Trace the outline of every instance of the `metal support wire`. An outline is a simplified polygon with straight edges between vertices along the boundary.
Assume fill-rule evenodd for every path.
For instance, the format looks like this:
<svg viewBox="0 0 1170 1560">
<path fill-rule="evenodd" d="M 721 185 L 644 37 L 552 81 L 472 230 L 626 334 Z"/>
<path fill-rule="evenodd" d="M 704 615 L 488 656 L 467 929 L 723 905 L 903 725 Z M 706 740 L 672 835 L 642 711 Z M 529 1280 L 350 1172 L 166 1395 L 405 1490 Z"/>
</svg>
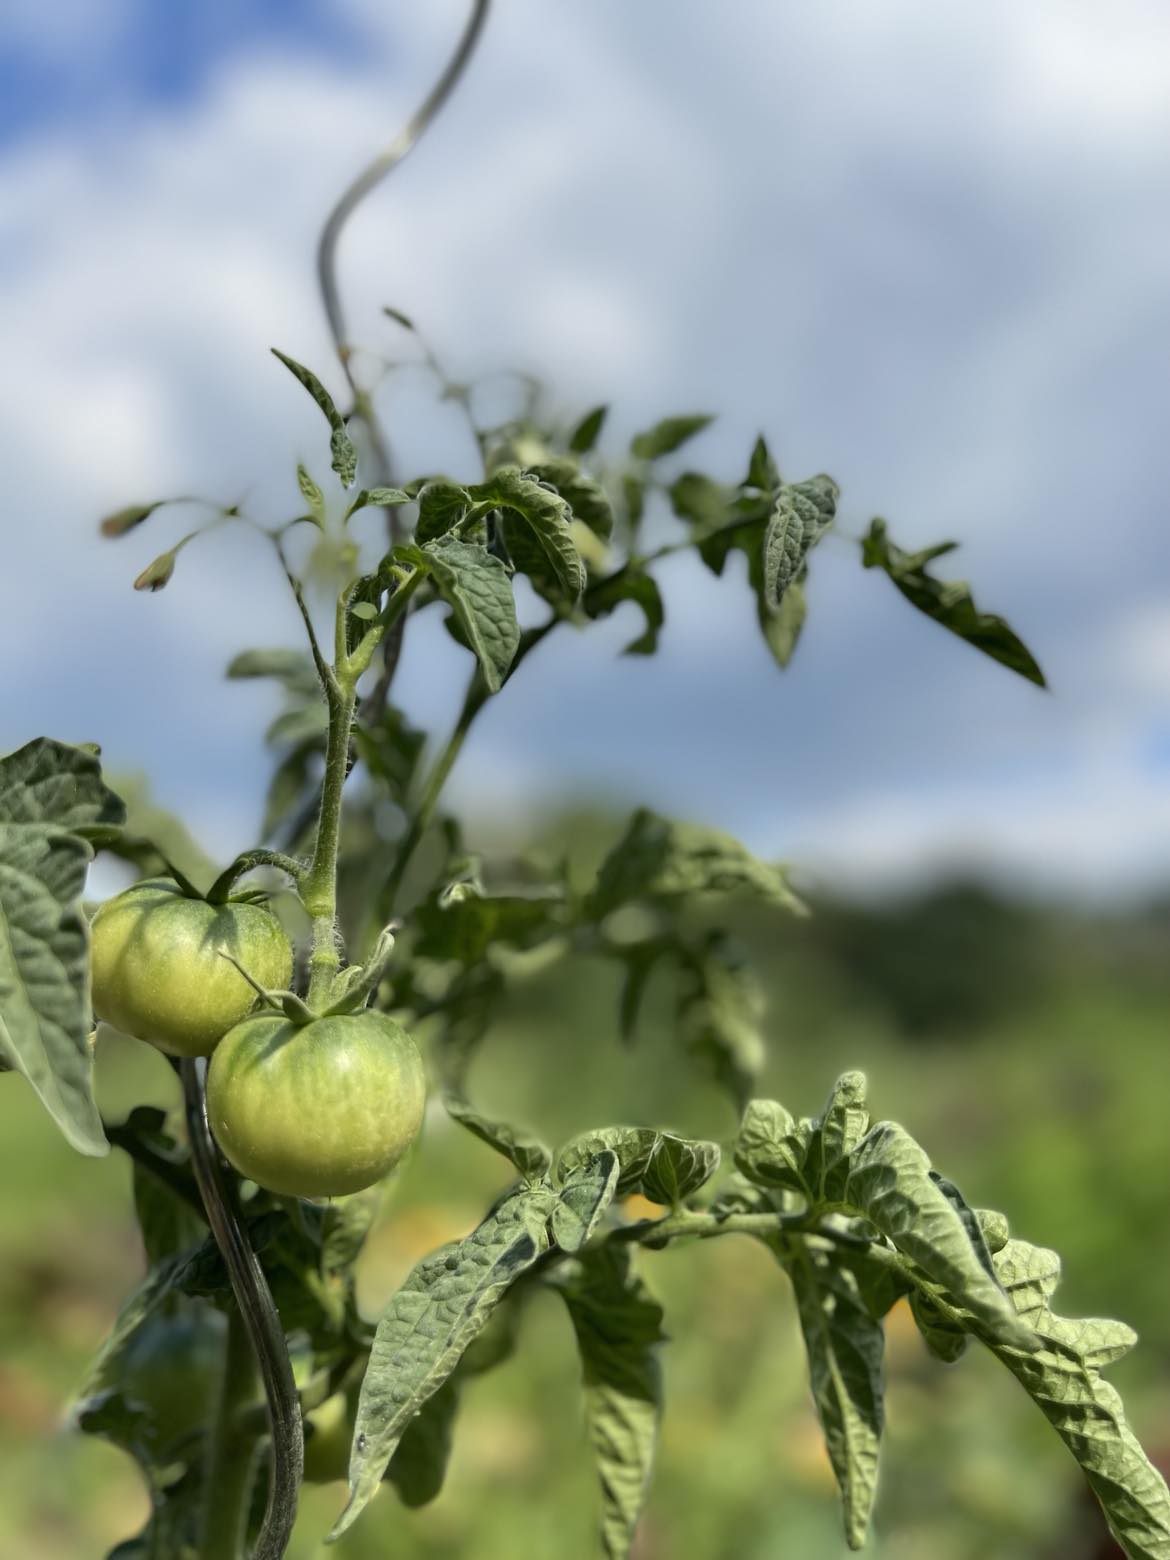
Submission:
<svg viewBox="0 0 1170 1560">
<path fill-rule="evenodd" d="M 185 1057 L 180 1065 L 192 1165 L 212 1232 L 224 1258 L 239 1311 L 258 1362 L 265 1393 L 271 1444 L 268 1497 L 262 1526 L 252 1553 L 252 1560 L 279 1560 L 285 1553 L 295 1521 L 299 1489 L 303 1473 L 303 1432 L 300 1405 L 280 1319 L 261 1267 L 227 1192 L 207 1118 L 205 1094 L 206 1061 Z"/>
<path fill-rule="evenodd" d="M 344 317 L 336 274 L 336 251 L 340 234 L 356 207 L 408 154 L 451 95 L 474 51 L 490 8 L 490 0 L 473 0 L 472 9 L 456 49 L 443 72 L 422 104 L 395 138 L 354 180 L 339 198 L 324 224 L 318 245 L 317 264 L 320 291 L 336 349 L 348 375 L 349 346 L 346 340 Z"/>
</svg>

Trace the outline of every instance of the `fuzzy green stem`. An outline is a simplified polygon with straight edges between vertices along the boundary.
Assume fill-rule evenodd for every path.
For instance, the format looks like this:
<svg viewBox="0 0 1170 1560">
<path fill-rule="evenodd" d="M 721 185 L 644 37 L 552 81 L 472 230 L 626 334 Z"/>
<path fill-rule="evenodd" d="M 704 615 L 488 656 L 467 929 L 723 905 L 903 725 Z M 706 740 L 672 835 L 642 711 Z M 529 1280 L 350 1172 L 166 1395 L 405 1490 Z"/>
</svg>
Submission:
<svg viewBox="0 0 1170 1560">
<path fill-rule="evenodd" d="M 425 571 L 417 569 L 397 585 L 377 620 L 365 634 L 352 651 L 337 663 L 339 676 L 355 684 L 368 668 L 376 650 L 394 624 L 403 616 L 413 595 L 425 577 Z"/>
<path fill-rule="evenodd" d="M 256 1468 L 258 1437 L 251 1427 L 241 1427 L 241 1410 L 250 1403 L 257 1390 L 257 1367 L 248 1332 L 238 1308 L 229 1311 L 223 1375 L 216 1414 L 208 1443 L 199 1560 L 239 1560 L 243 1556 L 247 1520 Z"/>
<path fill-rule="evenodd" d="M 342 813 L 342 794 L 348 770 L 349 746 L 356 696 L 352 681 L 345 680 L 329 698 L 329 724 L 317 835 L 313 858 L 301 886 L 301 898 L 312 920 L 312 947 L 308 998 L 311 1005 L 326 1005 L 341 962 L 336 937 L 336 877 Z"/>
<path fill-rule="evenodd" d="M 734 1213 L 721 1217 L 706 1211 L 691 1211 L 682 1209 L 660 1219 L 639 1222 L 620 1228 L 609 1237 L 655 1246 L 683 1237 L 709 1238 L 728 1233 L 739 1233 L 760 1237 L 810 1229 L 808 1215 L 804 1212 L 785 1215 L 780 1213 Z"/>
<path fill-rule="evenodd" d="M 236 882 L 246 874 L 260 867 L 269 867 L 284 873 L 295 883 L 299 883 L 305 872 L 304 863 L 283 852 L 264 849 L 257 849 L 242 854 L 222 873 L 208 891 L 206 898 L 210 904 L 220 904 L 227 900 Z"/>
</svg>

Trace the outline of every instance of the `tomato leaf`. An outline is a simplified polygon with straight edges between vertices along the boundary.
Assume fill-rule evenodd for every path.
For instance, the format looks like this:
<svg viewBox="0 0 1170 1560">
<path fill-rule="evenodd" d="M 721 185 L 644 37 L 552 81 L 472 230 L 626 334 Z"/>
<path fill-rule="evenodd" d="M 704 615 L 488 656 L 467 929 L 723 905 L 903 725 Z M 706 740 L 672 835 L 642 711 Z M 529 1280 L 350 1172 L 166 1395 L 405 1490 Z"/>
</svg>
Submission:
<svg viewBox="0 0 1170 1560">
<path fill-rule="evenodd" d="M 285 366 L 308 392 L 325 416 L 331 428 L 331 446 L 332 467 L 344 487 L 351 487 L 356 476 L 357 454 L 347 432 L 345 422 L 326 388 L 312 371 L 277 349 L 272 348 L 273 355 Z"/>
<path fill-rule="evenodd" d="M 864 1304 L 854 1275 L 797 1236 L 775 1245 L 792 1283 L 809 1363 L 810 1384 L 825 1443 L 841 1495 L 846 1538 L 851 1550 L 864 1545 L 877 1485 L 879 1447 L 883 1424 L 883 1329 Z"/>
<path fill-rule="evenodd" d="M 898 1124 L 882 1121 L 870 1129 L 850 1155 L 839 1199 L 873 1224 L 893 1246 L 976 1317 L 988 1338 L 1026 1352 L 1037 1345 L 1030 1328 L 1021 1321 L 997 1281 L 987 1273 L 956 1209 L 930 1175 L 930 1162 L 925 1152 Z"/>
<path fill-rule="evenodd" d="M 328 1538 L 335 1541 L 352 1525 L 378 1489 L 385 1470 L 414 1415 L 442 1385 L 510 1287 L 548 1247 L 547 1221 L 556 1198 L 545 1187 L 526 1187 L 508 1195 L 471 1235 L 430 1255 L 417 1266 L 388 1305 L 378 1325 L 359 1399 L 349 1477 L 350 1499 Z"/>
<path fill-rule="evenodd" d="M 563 1186 L 600 1156 L 610 1152 L 617 1158 L 618 1172 L 612 1195 L 620 1199 L 641 1191 L 652 1200 L 665 1204 L 679 1203 L 707 1181 L 719 1165 L 720 1153 L 717 1143 L 688 1139 L 656 1129 L 618 1126 L 580 1133 L 563 1146 L 556 1158 L 554 1176 Z"/>
<path fill-rule="evenodd" d="M 747 472 L 742 486 L 770 494 L 780 487 L 781 481 L 779 470 L 771 454 L 765 439 L 761 434 L 757 439 L 752 451 Z"/>
<path fill-rule="evenodd" d="M 866 1102 L 866 1077 L 860 1071 L 851 1071 L 842 1075 L 835 1084 L 820 1117 L 810 1135 L 804 1163 L 804 1177 L 814 1201 L 826 1203 L 840 1201 L 844 1194 L 844 1182 L 852 1166 L 850 1157 L 864 1138 L 870 1123 Z M 931 1179 L 937 1183 L 937 1179 L 931 1171 Z"/>
<path fill-rule="evenodd" d="M 659 1347 L 665 1339 L 662 1329 L 663 1313 L 635 1270 L 629 1249 L 610 1243 L 583 1255 L 553 1280 L 567 1306 L 581 1357 L 586 1419 L 601 1488 L 601 1547 L 608 1560 L 625 1560 L 629 1552 L 650 1479 L 662 1405 Z"/>
<path fill-rule="evenodd" d="M 420 1508 L 436 1498 L 441 1491 L 451 1453 L 455 1418 L 459 1403 L 459 1385 L 456 1377 L 450 1377 L 426 1402 L 405 1430 L 385 1472 L 385 1479 L 396 1486 L 403 1505 L 412 1510 Z"/>
<path fill-rule="evenodd" d="M 308 653 L 285 648 L 245 650 L 236 655 L 226 668 L 226 677 L 233 680 L 271 678 L 281 683 L 289 693 L 303 698 L 319 696 L 320 685 L 312 658 Z"/>
<path fill-rule="evenodd" d="M 443 478 L 436 478 L 426 483 L 419 492 L 417 498 L 419 510 L 415 531 L 416 541 L 421 544 L 434 540 L 452 529 L 463 517 L 471 503 L 467 489 L 460 485 Z"/>
<path fill-rule="evenodd" d="M 596 535 L 604 540 L 611 536 L 614 524 L 613 510 L 609 498 L 599 483 L 581 471 L 576 461 L 570 458 L 559 457 L 533 466 L 529 469 L 535 477 L 555 488 L 570 507 L 573 518 L 582 522 Z"/>
<path fill-rule="evenodd" d="M 758 601 L 758 620 L 766 643 L 778 665 L 785 668 L 790 662 L 807 616 L 807 598 L 803 583 L 798 579 L 788 586 L 778 607 L 770 610 L 761 596 Z"/>
<path fill-rule="evenodd" d="M 659 1133 L 649 1156 L 642 1178 L 642 1191 L 651 1201 L 673 1207 L 681 1205 L 685 1199 L 709 1180 L 719 1166 L 721 1156 L 718 1143 L 685 1139 L 670 1133 Z"/>
<path fill-rule="evenodd" d="M 101 1155 L 109 1151 L 93 1096 L 88 981 L 88 930 L 80 902 L 94 843 L 112 837 L 125 820 L 124 804 L 103 783 L 96 753 L 41 738 L 0 760 L 0 1062 L 24 1075 L 70 1143 L 84 1154 Z"/>
<path fill-rule="evenodd" d="M 538 1180 L 548 1169 L 551 1162 L 551 1152 L 539 1141 L 526 1136 L 518 1129 L 483 1115 L 474 1108 L 459 1089 L 452 1087 L 443 1092 L 443 1103 L 450 1116 L 474 1135 L 511 1161 L 519 1173 L 527 1180 Z"/>
<path fill-rule="evenodd" d="M 625 833 L 605 859 L 587 904 L 587 912 L 598 920 L 624 904 L 641 899 L 669 900 L 710 893 L 746 893 L 799 914 L 805 913 L 804 907 L 789 885 L 785 869 L 758 861 L 742 844 L 718 830 L 669 820 L 642 808 L 633 817 Z"/>
<path fill-rule="evenodd" d="M 714 420 L 711 414 L 693 414 L 665 418 L 648 430 L 636 435 L 631 442 L 630 452 L 636 459 L 649 461 L 677 450 L 684 443 L 704 429 Z"/>
<path fill-rule="evenodd" d="M 519 643 L 519 628 L 511 584 L 503 564 L 482 545 L 444 535 L 420 547 L 411 543 L 397 549 L 395 555 L 428 571 L 441 597 L 451 608 L 462 635 L 477 657 L 488 691 L 498 692 L 511 666 Z"/>
<path fill-rule="evenodd" d="M 950 543 L 908 554 L 890 540 L 885 520 L 874 519 L 862 544 L 863 566 L 882 569 L 908 601 L 929 617 L 994 660 L 1041 687 L 1047 686 L 1044 674 L 1027 647 L 1002 617 L 977 610 L 969 585 L 964 582 L 942 582 L 929 573 L 925 564 L 955 546 Z"/>
<path fill-rule="evenodd" d="M 787 591 L 797 580 L 811 549 L 830 527 L 835 515 L 838 492 L 836 484 L 825 474 L 795 485 L 781 487 L 764 534 L 762 562 L 764 599 L 771 610 L 780 608 Z"/>
<path fill-rule="evenodd" d="M 729 522 L 732 517 L 731 505 L 735 495 L 734 490 L 698 472 L 684 471 L 669 487 L 669 497 L 673 513 L 701 532 L 711 531 Z"/>
<path fill-rule="evenodd" d="M 745 1106 L 767 1055 L 761 1030 L 764 998 L 760 985 L 743 958 L 736 953 L 722 934 L 714 933 L 699 950 L 680 953 L 680 980 L 676 1013 L 678 1033 L 689 1052 L 707 1068 L 741 1111 Z"/>
<path fill-rule="evenodd" d="M 810 1190 L 804 1170 L 813 1123 L 797 1121 L 784 1106 L 773 1100 L 757 1099 L 750 1102 L 745 1111 L 734 1149 L 734 1159 L 738 1170 L 754 1184 L 767 1189 L 791 1190 L 808 1197 Z"/>
<path fill-rule="evenodd" d="M 559 590 L 571 601 L 576 600 L 585 585 L 585 570 L 570 531 L 571 510 L 561 495 L 516 466 L 504 466 L 487 481 L 470 489 L 475 503 L 490 503 L 506 511 L 517 523 L 507 530 L 509 547 L 517 567 L 532 576 L 536 584 Z"/>
<path fill-rule="evenodd" d="M 583 1248 L 604 1215 L 615 1194 L 620 1168 L 617 1156 L 612 1150 L 603 1150 L 566 1177 L 561 1187 L 559 1200 L 551 1213 L 551 1234 L 557 1245 L 564 1251 L 577 1252 Z"/>
<path fill-rule="evenodd" d="M 563 901 L 559 898 L 513 895 L 485 896 L 462 885 L 463 893 L 433 895 L 416 909 L 415 922 L 418 930 L 417 953 L 432 959 L 457 959 L 468 966 L 481 961 L 495 942 L 522 949 L 534 946 L 559 932 L 563 915 Z"/>
<path fill-rule="evenodd" d="M 1133 1560 L 1160 1560 L 1170 1552 L 1170 1493 L 1162 1474 L 1150 1463 L 1128 1423 L 1120 1396 L 1099 1372 L 1124 1355 L 1137 1339 L 1124 1323 L 1102 1319 L 1070 1319 L 1055 1315 L 1050 1303 L 1061 1277 L 1061 1261 L 1054 1252 L 1011 1238 L 992 1258 L 998 1281 L 1039 1348 L 1020 1350 L 980 1317 L 972 1315 L 970 1327 L 1018 1379 L 1052 1425 L 1085 1474 L 1120 1545 Z"/>
<path fill-rule="evenodd" d="M 595 620 L 611 613 L 624 602 L 631 602 L 641 609 L 645 619 L 645 630 L 624 647 L 623 655 L 650 655 L 657 651 L 659 634 L 665 620 L 665 611 L 658 585 L 650 575 L 633 564 L 627 564 L 587 590 L 584 599 L 584 608 L 589 617 Z"/>
<path fill-rule="evenodd" d="M 597 406 L 583 417 L 571 433 L 568 447 L 572 454 L 586 454 L 594 448 L 608 413 L 608 405 Z"/>
<path fill-rule="evenodd" d="M 324 496 L 320 488 L 303 464 L 297 464 L 296 473 L 298 488 L 308 507 L 312 518 L 319 524 L 325 519 L 326 508 Z"/>
</svg>

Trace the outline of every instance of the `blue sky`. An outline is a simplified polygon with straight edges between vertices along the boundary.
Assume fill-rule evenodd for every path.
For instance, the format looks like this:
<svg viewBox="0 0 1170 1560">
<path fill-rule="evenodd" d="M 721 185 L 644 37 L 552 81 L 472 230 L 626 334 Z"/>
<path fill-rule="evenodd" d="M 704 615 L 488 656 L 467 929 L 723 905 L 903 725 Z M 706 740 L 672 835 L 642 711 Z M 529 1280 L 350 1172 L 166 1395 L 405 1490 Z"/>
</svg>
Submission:
<svg viewBox="0 0 1170 1560">
<path fill-rule="evenodd" d="M 839 876 L 873 884 L 954 864 L 1095 892 L 1140 891 L 1170 873 L 1170 563 L 1167 350 L 1170 345 L 1170 14 L 1159 0 L 992 0 L 976 12 L 911 0 L 788 8 L 757 0 L 726 7 L 664 0 L 500 0 L 472 72 L 446 117 L 346 234 L 341 267 L 356 337 L 381 341 L 380 304 L 395 302 L 422 322 L 458 374 L 507 363 L 539 368 L 569 406 L 613 399 L 612 441 L 667 411 L 710 409 L 721 416 L 685 462 L 734 476 L 761 426 L 792 478 L 827 469 L 841 481 L 846 533 L 882 512 L 909 546 L 956 535 L 979 601 L 1010 616 L 1048 669 L 1054 692 L 1044 697 L 938 633 L 839 542 L 818 556 L 807 637 L 787 677 L 762 651 L 742 579 L 715 583 L 684 562 L 669 569 L 665 652 L 653 663 L 617 659 L 626 621 L 550 645 L 485 715 L 456 776 L 464 798 L 523 807 L 566 787 L 626 804 L 650 799 Z M 0 747 L 37 733 L 101 740 L 112 767 L 147 771 L 162 802 L 188 813 L 220 854 L 250 844 L 263 774 L 264 690 L 217 687 L 222 667 L 239 643 L 292 641 L 297 629 L 266 561 L 245 534 L 191 549 L 168 591 L 146 600 L 127 590 L 153 539 L 100 545 L 93 517 L 140 495 L 198 487 L 284 512 L 297 457 L 323 464 L 316 416 L 266 354 L 272 342 L 329 372 L 329 350 L 311 275 L 315 230 L 340 186 L 414 108 L 462 20 L 460 4 L 251 4 L 60 0 L 51 33 L 32 0 L 11 0 L 0 20 L 0 334 L 7 345 L 0 418 L 8 567 L 0 581 L 0 651 L 19 674 L 0 710 Z M 438 625 L 419 621 L 403 667 L 402 696 L 416 717 L 443 716 L 456 701 L 461 665 Z M 401 386 L 383 404 L 408 466 L 469 469 L 455 426 Z"/>
<path fill-rule="evenodd" d="M 118 121 L 157 106 L 164 108 L 197 99 L 213 73 L 234 55 L 277 52 L 354 61 L 359 55 L 362 30 L 313 0 L 168 0 L 166 5 L 116 0 L 61 0 L 53 27 L 45 27 L 45 7 L 26 0 L 10 0 L 11 12 L 0 25 L 0 134 L 7 142 L 53 129 L 89 132 L 96 122 Z"/>
</svg>

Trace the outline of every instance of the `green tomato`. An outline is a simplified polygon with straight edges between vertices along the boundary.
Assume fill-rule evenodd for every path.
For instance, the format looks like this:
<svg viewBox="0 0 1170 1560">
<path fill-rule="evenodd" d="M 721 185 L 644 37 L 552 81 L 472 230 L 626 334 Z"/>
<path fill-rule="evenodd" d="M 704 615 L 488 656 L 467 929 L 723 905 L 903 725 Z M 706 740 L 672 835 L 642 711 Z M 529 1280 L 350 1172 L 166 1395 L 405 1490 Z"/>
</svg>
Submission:
<svg viewBox="0 0 1170 1560">
<path fill-rule="evenodd" d="M 175 1445 L 209 1423 L 215 1403 L 224 1361 L 224 1318 L 217 1313 L 200 1311 L 149 1322 L 131 1337 L 122 1356 L 119 1389 L 130 1399 L 149 1410 L 151 1441 L 160 1451 Z"/>
<path fill-rule="evenodd" d="M 322 1017 L 300 1026 L 278 1015 L 264 1012 L 245 1020 L 224 1037 L 212 1058 L 206 1083 L 209 1122 L 222 1151 L 239 1172 L 274 1192 L 313 1198 L 350 1194 L 378 1181 L 400 1160 L 419 1134 L 425 1101 L 425 1078 L 418 1051 L 406 1031 L 387 1015 L 367 1011 Z"/>
<path fill-rule="evenodd" d="M 208 1055 L 225 1033 L 249 1013 L 257 998 L 254 990 L 222 952 L 230 953 L 262 987 L 279 989 L 289 986 L 293 956 L 287 936 L 273 914 L 262 905 L 234 902 L 218 905 L 185 896 L 175 882 L 161 877 L 139 883 L 100 906 L 91 927 L 92 994 L 95 1014 L 116 1028 L 178 1056 Z"/>
</svg>

